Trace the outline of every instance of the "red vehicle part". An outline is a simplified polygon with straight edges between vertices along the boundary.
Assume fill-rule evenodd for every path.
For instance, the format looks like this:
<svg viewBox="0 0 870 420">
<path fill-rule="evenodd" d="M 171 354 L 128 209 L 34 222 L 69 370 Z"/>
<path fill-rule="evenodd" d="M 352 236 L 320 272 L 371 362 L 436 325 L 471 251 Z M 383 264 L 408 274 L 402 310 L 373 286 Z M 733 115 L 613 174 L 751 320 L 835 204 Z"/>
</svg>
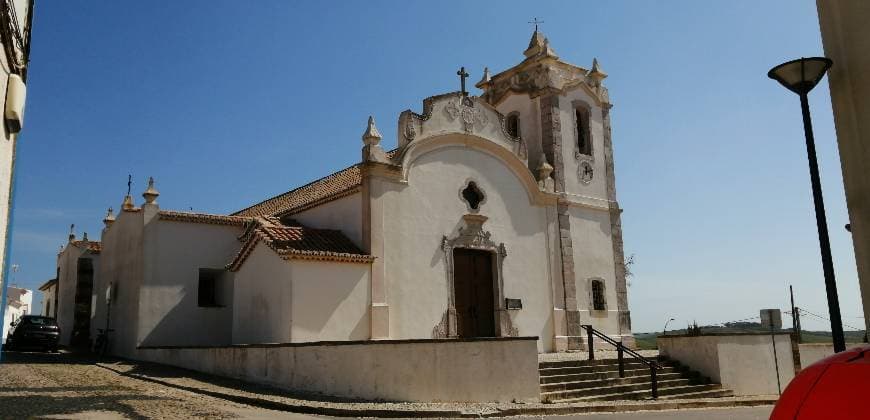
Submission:
<svg viewBox="0 0 870 420">
<path fill-rule="evenodd" d="M 801 419 L 870 419 L 870 346 L 864 345 L 825 358 L 802 370 L 790 383 L 778 401 L 771 415 L 770 420 Z"/>
</svg>

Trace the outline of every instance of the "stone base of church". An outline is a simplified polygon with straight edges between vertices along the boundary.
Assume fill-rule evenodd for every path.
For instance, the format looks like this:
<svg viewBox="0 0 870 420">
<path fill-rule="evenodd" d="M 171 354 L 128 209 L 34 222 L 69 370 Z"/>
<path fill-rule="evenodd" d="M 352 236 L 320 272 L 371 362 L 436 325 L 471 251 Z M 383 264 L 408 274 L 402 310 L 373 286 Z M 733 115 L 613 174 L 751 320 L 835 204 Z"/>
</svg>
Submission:
<svg viewBox="0 0 870 420">
<path fill-rule="evenodd" d="M 379 339 L 389 339 L 389 307 L 385 304 L 373 304 L 371 307 L 371 338 L 376 340 Z"/>
<path fill-rule="evenodd" d="M 238 345 L 205 347 L 159 346 L 137 348 L 133 358 L 185 368 L 206 373 L 274 386 L 288 390 L 334 397 L 369 400 L 419 402 L 505 402 L 516 401 L 537 402 L 540 398 L 537 349 L 537 337 L 494 337 L 490 338 L 456 339 L 383 340 Z"/>
</svg>

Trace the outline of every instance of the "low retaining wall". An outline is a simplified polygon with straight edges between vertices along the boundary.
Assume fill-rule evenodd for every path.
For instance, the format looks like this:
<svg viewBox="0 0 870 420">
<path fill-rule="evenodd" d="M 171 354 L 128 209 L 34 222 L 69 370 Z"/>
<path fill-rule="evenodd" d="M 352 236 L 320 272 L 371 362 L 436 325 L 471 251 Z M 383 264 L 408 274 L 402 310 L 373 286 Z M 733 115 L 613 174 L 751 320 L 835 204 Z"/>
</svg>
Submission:
<svg viewBox="0 0 870 420">
<path fill-rule="evenodd" d="M 483 402 L 538 401 L 540 395 L 536 337 L 513 338 L 456 339 L 446 340 L 391 340 L 249 345 L 238 345 L 218 347 L 141 347 L 137 349 L 138 359 L 185 368 L 201 372 L 275 386 L 290 390 L 345 398 L 369 400 L 427 402 Z"/>
<path fill-rule="evenodd" d="M 774 361 L 773 339 L 770 334 L 740 334 L 718 335 L 711 334 L 698 336 L 659 336 L 657 342 L 660 354 L 676 360 L 734 391 L 735 395 L 765 395 L 778 393 L 776 368 Z M 790 333 L 776 333 L 775 336 L 780 385 L 783 391 L 795 374 L 795 364 Z"/>
<path fill-rule="evenodd" d="M 800 360 L 802 368 L 805 368 L 824 358 L 834 354 L 833 343 L 807 343 L 805 344 L 799 344 Z"/>
</svg>

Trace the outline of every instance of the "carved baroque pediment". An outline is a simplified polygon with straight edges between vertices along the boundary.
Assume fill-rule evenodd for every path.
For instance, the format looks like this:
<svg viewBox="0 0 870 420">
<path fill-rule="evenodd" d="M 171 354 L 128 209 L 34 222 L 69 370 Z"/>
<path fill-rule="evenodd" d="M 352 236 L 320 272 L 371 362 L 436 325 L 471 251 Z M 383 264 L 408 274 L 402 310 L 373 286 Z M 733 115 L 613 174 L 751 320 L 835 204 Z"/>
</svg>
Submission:
<svg viewBox="0 0 870 420">
<path fill-rule="evenodd" d="M 427 98 L 424 102 L 423 114 L 418 114 L 408 110 L 402 113 L 399 118 L 398 131 L 399 147 L 403 148 L 416 141 L 431 137 L 453 134 L 467 134 L 482 138 L 487 139 L 509 150 L 518 156 L 523 161 L 527 160 L 527 148 L 525 143 L 521 138 L 512 136 L 508 133 L 504 116 L 488 103 L 479 97 L 464 96 L 457 92 Z"/>
</svg>

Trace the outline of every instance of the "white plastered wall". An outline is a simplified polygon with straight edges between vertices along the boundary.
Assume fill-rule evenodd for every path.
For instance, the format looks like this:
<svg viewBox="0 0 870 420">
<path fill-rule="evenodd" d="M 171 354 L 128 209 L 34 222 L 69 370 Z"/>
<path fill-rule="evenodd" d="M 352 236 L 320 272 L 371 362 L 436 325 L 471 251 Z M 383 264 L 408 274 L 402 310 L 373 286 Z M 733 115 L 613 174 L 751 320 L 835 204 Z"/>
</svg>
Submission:
<svg viewBox="0 0 870 420">
<path fill-rule="evenodd" d="M 356 193 L 347 196 L 289 216 L 304 225 L 312 228 L 340 230 L 358 247 L 362 248 L 363 244 L 362 235 L 361 217 L 360 213 L 361 205 L 361 193 Z"/>
<path fill-rule="evenodd" d="M 565 187 L 568 194 L 601 200 L 606 200 L 606 168 L 604 154 L 604 122 L 601 108 L 596 103 L 582 88 L 577 88 L 559 96 L 559 102 L 561 130 L 565 171 Z M 577 146 L 576 117 L 574 104 L 581 102 L 589 106 L 589 126 L 592 142 L 593 179 L 588 185 L 580 181 L 579 170 L 581 160 L 589 160 L 588 156 L 574 157 Z M 606 205 L 606 201 L 601 203 Z"/>
<path fill-rule="evenodd" d="M 281 343 L 290 341 L 292 325 L 291 320 L 290 296 L 291 286 L 291 272 L 289 264 L 263 244 L 258 243 L 234 276 L 234 294 L 232 332 L 232 343 L 237 344 L 268 343 Z"/>
<path fill-rule="evenodd" d="M 68 243 L 57 257 L 58 278 L 57 291 L 57 321 L 61 332 L 60 345 L 69 345 L 73 330 L 76 292 L 78 280 L 78 259 L 83 258 L 91 258 L 93 267 L 93 286 L 96 286 L 99 275 L 99 256 L 86 251 L 74 245 Z M 92 318 L 90 338 L 94 338 L 94 327 Z"/>
<path fill-rule="evenodd" d="M 233 344 L 249 344 L 357 340 L 370 339 L 370 324 L 369 317 L 370 295 L 369 264 L 364 264 L 323 261 L 285 260 L 263 244 L 258 244 L 235 275 L 234 283 L 235 293 L 232 340 Z"/>
<path fill-rule="evenodd" d="M 425 153 L 410 164 L 407 186 L 375 179 L 374 199 L 383 200 L 385 226 L 383 234 L 385 247 L 384 258 L 387 299 L 390 309 L 390 339 L 432 338 L 434 329 L 444 320 L 448 305 L 447 261 L 441 245 L 443 237 L 453 238 L 464 225 L 462 216 L 469 213 L 466 203 L 460 198 L 460 192 L 469 180 L 474 180 L 486 196 L 478 214 L 489 217 L 482 228 L 491 233 L 494 243 L 504 243 L 507 253 L 503 265 L 504 297 L 522 299 L 523 309 L 508 311 L 512 324 L 520 336 L 539 336 L 538 351 L 551 351 L 553 340 L 553 309 L 546 236 L 547 225 L 546 208 L 532 205 L 523 184 L 504 162 L 489 153 L 464 146 L 452 145 Z"/>
<path fill-rule="evenodd" d="M 143 265 L 143 215 L 141 211 L 135 212 L 121 211 L 110 228 L 103 230 L 101 241 L 101 263 L 95 276 L 94 291 L 97 297 L 95 315 L 91 323 L 92 329 L 105 327 L 106 319 L 106 288 L 112 283 L 112 303 L 110 313 L 110 328 L 116 330 L 110 335 L 109 348 L 110 353 L 127 357 L 133 356 L 138 342 L 137 334 L 140 300 L 139 288 L 142 281 Z"/>
<path fill-rule="evenodd" d="M 609 211 L 576 206 L 569 209 L 571 228 L 571 232 L 574 255 L 574 266 L 577 302 L 582 324 L 590 324 L 596 329 L 608 335 L 614 336 L 619 334 L 616 287 L 610 219 Z M 605 286 L 606 310 L 593 310 L 590 283 L 591 279 L 599 279 L 604 281 Z"/>
<path fill-rule="evenodd" d="M 506 117 L 515 112 L 519 117 L 520 125 L 520 135 L 527 145 L 528 157 L 528 167 L 534 174 L 540 163 L 542 153 L 540 119 L 540 107 L 538 99 L 530 99 L 527 94 L 511 94 L 496 107 L 498 111 Z"/>
<path fill-rule="evenodd" d="M 232 303 L 233 283 L 229 271 L 218 279 L 218 307 L 200 307 L 198 302 L 199 268 L 223 270 L 225 265 L 231 260 L 241 245 L 237 238 L 242 232 L 242 227 L 233 226 L 160 220 L 155 217 L 146 227 L 145 240 L 146 276 L 141 286 L 140 297 L 142 302 L 148 302 L 140 308 L 139 331 L 139 345 L 225 345 L 231 342 Z"/>
<path fill-rule="evenodd" d="M 0 140 L 0 272 L 0 276 L 5 275 L 7 238 L 9 233 L 9 221 L 12 202 L 11 198 L 12 179 L 16 146 L 19 134 L 13 134 L 9 133 L 5 124 L 0 124 L 0 132 L 2 136 Z M 23 31 L 27 29 L 28 0 L 13 0 L 12 6 L 18 19 L 18 28 Z M 8 71 L 10 67 L 6 54 L 0 53 L 0 61 L 4 70 L 0 75 L 0 95 L 3 95 L 3 101 L 5 109 L 5 99 L 8 82 Z M 5 285 L 0 280 L 0 289 Z"/>
</svg>

